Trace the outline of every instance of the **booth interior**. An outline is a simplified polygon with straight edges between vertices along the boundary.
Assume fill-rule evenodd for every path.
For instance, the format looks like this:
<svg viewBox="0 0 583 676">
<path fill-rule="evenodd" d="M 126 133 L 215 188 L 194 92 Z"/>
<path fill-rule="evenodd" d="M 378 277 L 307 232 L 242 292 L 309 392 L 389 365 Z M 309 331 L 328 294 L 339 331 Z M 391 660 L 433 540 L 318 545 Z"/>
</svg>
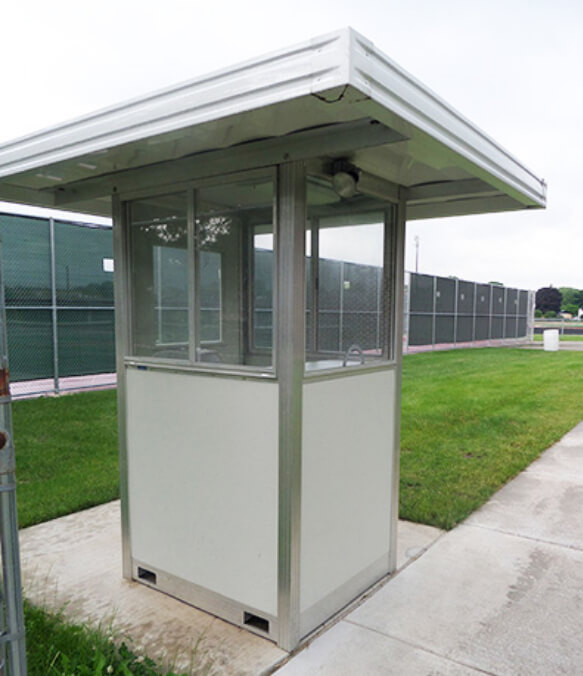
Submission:
<svg viewBox="0 0 583 676">
<path fill-rule="evenodd" d="M 395 569 L 398 508 L 400 396 L 403 307 L 405 220 L 539 208 L 545 205 L 546 185 L 510 154 L 356 32 L 345 29 L 254 61 L 173 87 L 0 146 L 0 199 L 113 216 L 124 576 L 184 600 L 291 650 L 341 609 Z"/>
</svg>

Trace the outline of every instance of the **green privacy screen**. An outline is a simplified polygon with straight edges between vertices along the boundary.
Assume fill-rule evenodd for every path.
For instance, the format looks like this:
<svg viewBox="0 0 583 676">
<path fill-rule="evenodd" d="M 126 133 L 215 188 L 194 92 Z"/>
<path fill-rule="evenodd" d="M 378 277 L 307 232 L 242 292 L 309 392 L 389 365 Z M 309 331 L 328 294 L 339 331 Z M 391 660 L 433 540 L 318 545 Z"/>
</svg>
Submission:
<svg viewBox="0 0 583 676">
<path fill-rule="evenodd" d="M 113 299 L 112 236 L 110 227 L 81 224 L 30 217 L 0 214 L 0 236 L 2 240 L 8 341 L 12 382 L 113 372 L 115 368 Z"/>
<path fill-rule="evenodd" d="M 9 355 L 13 382 L 115 372 L 112 243 L 112 228 L 31 217 L 0 214 L 0 236 L 2 240 Z M 408 346 L 459 344 L 526 337 L 529 326 L 529 291 L 482 283 L 410 273 L 406 286 L 408 314 L 405 318 Z M 382 271 L 379 267 L 323 258 L 320 262 L 319 293 L 319 349 L 342 353 L 355 342 L 368 351 L 382 345 L 381 303 Z M 253 341 L 256 348 L 268 347 L 272 341 L 273 251 L 257 249 L 254 254 Z M 211 343 L 221 341 L 222 303 L 219 254 L 210 254 L 201 260 L 205 304 L 201 308 L 202 340 Z M 171 311 L 185 313 L 187 302 L 183 298 Z M 310 307 L 310 268 L 307 264 L 306 277 L 308 296 L 306 306 Z M 162 297 L 159 312 L 170 312 Z M 308 329 L 312 320 L 307 312 Z"/>
</svg>

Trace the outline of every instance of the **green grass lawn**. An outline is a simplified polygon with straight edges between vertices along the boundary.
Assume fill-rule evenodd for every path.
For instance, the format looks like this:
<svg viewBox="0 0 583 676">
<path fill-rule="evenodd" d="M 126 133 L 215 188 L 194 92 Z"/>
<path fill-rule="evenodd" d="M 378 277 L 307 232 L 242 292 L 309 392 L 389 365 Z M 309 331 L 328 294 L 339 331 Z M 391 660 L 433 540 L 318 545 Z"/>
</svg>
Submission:
<svg viewBox="0 0 583 676">
<path fill-rule="evenodd" d="M 65 621 L 61 614 L 46 612 L 25 602 L 25 611 L 28 672 L 29 676 L 153 676 L 163 673 L 167 676 L 176 676 L 171 672 L 160 670 L 152 660 L 135 655 L 124 642 L 114 641 L 113 637 L 104 632 Z"/>
<path fill-rule="evenodd" d="M 583 353 L 571 352 L 549 352 L 504 348 L 425 353 L 404 357 L 403 380 L 400 517 L 449 529 L 462 520 L 555 441 L 583 419 Z M 114 499 L 119 495 L 115 391 L 105 391 L 14 402 L 13 411 L 17 466 L 19 518 L 21 526 L 30 525 Z M 138 663 L 132 654 L 88 629 L 67 625 L 61 618 L 28 606 L 26 612 L 30 675 L 106 674 L 110 664 L 116 674 L 159 674 L 154 665 Z"/>
<path fill-rule="evenodd" d="M 559 342 L 568 341 L 583 341 L 583 334 L 565 334 L 563 335 L 559 335 Z M 543 334 L 534 334 L 534 342 L 543 342 Z"/>
<path fill-rule="evenodd" d="M 499 488 L 529 464 L 545 449 L 583 419 L 583 353 L 549 352 L 504 348 L 494 348 L 417 354 L 405 357 L 403 372 L 402 431 L 400 498 L 400 514 L 402 518 L 450 529 L 483 503 Z"/>
<path fill-rule="evenodd" d="M 116 401 L 115 390 L 17 401 L 13 402 L 13 422 L 17 467 L 19 525 L 25 527 L 112 500 L 119 496 L 118 450 Z"/>
</svg>

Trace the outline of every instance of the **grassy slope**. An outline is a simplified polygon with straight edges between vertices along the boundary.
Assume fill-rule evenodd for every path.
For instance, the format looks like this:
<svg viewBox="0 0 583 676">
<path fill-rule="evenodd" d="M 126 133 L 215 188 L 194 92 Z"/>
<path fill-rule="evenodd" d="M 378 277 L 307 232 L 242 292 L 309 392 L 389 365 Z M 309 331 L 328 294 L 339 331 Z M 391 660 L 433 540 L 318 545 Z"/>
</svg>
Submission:
<svg viewBox="0 0 583 676">
<path fill-rule="evenodd" d="M 450 529 L 484 502 L 498 489 L 583 418 L 583 354 L 563 352 L 549 353 L 516 349 L 482 349 L 419 354 L 405 357 L 403 375 L 402 435 L 400 513 L 403 518 Z"/>
<path fill-rule="evenodd" d="M 112 500 L 119 496 L 116 395 L 112 390 L 13 402 L 13 422 L 17 467 L 19 524 L 24 527 Z"/>
</svg>

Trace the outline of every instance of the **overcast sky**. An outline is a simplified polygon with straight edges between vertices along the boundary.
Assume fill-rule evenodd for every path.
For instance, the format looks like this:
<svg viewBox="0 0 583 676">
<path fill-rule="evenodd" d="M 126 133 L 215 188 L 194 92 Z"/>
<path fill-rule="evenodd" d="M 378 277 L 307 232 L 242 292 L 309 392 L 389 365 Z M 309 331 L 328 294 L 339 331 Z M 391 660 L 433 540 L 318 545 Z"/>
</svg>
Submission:
<svg viewBox="0 0 583 676">
<path fill-rule="evenodd" d="M 155 2 L 128 0 L 20 0 L 0 3 L 0 143 L 115 103 L 346 26 L 354 28 L 495 139 L 549 185 L 547 210 L 411 222 L 408 227 L 406 268 L 415 269 L 414 236 L 420 236 L 419 271 L 530 288 L 547 285 L 583 287 L 583 216 L 576 198 L 581 188 L 583 101 L 583 2 L 576 0 L 295 0 L 291 2 L 167 0 Z M 0 202 L 0 211 L 11 207 Z"/>
</svg>

